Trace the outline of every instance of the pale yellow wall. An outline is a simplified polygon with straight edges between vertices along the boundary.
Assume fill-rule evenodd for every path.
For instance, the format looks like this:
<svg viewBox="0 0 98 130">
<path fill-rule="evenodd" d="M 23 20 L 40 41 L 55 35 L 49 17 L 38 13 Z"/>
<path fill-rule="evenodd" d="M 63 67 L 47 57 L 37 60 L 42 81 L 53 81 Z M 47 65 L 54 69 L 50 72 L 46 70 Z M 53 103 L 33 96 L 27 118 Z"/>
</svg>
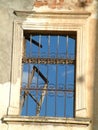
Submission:
<svg viewBox="0 0 98 130">
<path fill-rule="evenodd" d="M 84 59 L 82 59 L 83 63 L 84 84 L 85 92 L 83 92 L 81 99 L 79 99 L 75 100 L 80 102 L 77 105 L 77 109 L 82 107 L 81 106 L 80 101 L 83 101 L 82 105 L 85 106 L 85 110 L 80 112 L 77 112 L 77 117 L 84 115 L 83 117 L 89 118 L 91 121 L 88 126 L 86 125 L 81 125 L 77 124 L 71 125 L 70 123 L 62 125 L 56 125 L 53 123 L 48 124 L 44 123 L 45 124 L 39 124 L 37 121 L 37 124 L 25 122 L 19 123 L 17 119 L 14 123 L 8 121 L 7 124 L 4 122 L 4 119 L 2 123 L 2 119 L 5 115 L 7 117 L 8 114 L 17 116 L 19 112 L 19 96 L 20 92 L 18 87 L 20 84 L 21 79 L 18 77 L 21 75 L 19 67 L 17 71 L 17 65 L 20 65 L 20 60 L 18 61 L 21 52 L 21 48 L 16 48 L 14 55 L 17 55 L 16 57 L 17 57 L 16 61 L 12 67 L 12 60 L 13 46 L 17 46 L 17 44 L 13 45 L 15 39 L 15 35 L 13 36 L 14 32 L 13 29 L 14 21 L 20 19 L 20 17 L 16 17 L 13 13 L 14 10 L 21 10 L 32 11 L 33 5 L 32 7 L 34 1 L 32 0 L 20 2 L 20 0 L 13 0 L 13 2 L 10 0 L 9 1 L 5 0 L 5 1 L 1 0 L 0 5 L 0 58 L 0 120 L 0 129 L 3 130 L 7 130 L 26 129 L 30 130 L 35 129 L 35 130 L 42 129 L 51 129 L 59 130 L 57 129 L 66 130 L 97 130 L 98 128 L 98 101 L 97 103 L 98 95 L 98 51 L 97 53 L 98 45 L 98 28 L 98 1 L 94 0 L 92 4 L 87 5 L 87 6 L 82 8 L 77 6 L 78 4 L 70 4 L 62 10 L 54 10 L 53 11 L 53 12 L 57 11 L 62 13 L 63 10 L 64 13 L 64 11 L 70 14 L 70 12 L 76 12 L 80 11 L 84 12 L 87 11 L 91 13 L 91 15 L 81 24 L 85 24 L 82 27 L 84 31 L 82 35 L 84 40 L 79 40 L 84 43 L 82 47 L 83 51 L 83 55 L 81 52 L 81 56 L 82 56 L 82 54 Z M 17 43 L 21 44 L 21 35 L 19 34 L 20 39 Z M 34 11 L 38 11 L 39 13 L 39 8 L 34 8 Z M 40 12 L 41 10 L 45 12 L 45 8 L 40 8 Z M 81 23 L 82 19 L 79 19 L 77 24 Z M 27 16 L 23 21 L 24 24 L 27 20 Z M 77 83 L 77 86 L 81 85 L 80 83 Z M 27 26 L 23 25 L 23 29 Z M 52 11 L 51 9 L 48 9 L 48 11 Z M 51 29 L 53 29 L 53 26 L 51 26 Z M 61 29 L 59 25 L 58 29 Z M 43 17 L 40 21 L 42 20 L 43 23 Z M 61 21 L 64 23 L 64 20 Z M 66 25 L 66 21 L 65 19 L 65 23 Z M 46 27 L 46 29 L 50 29 L 48 28 Z M 85 103 L 84 105 L 84 101 L 85 99 Z M 82 66 L 82 64 L 79 65 Z M 78 93 L 77 96 L 79 96 Z M 58 21 L 59 23 L 59 18 Z M 56 22 L 57 24 L 57 19 Z M 37 23 L 39 22 L 38 20 Z M 40 28 L 40 23 L 39 26 Z M 13 69 L 14 71 L 11 70 Z M 79 90 L 80 92 L 80 87 Z M 17 54 L 18 51 L 18 55 Z M 78 78 L 77 81 L 78 82 Z"/>
</svg>

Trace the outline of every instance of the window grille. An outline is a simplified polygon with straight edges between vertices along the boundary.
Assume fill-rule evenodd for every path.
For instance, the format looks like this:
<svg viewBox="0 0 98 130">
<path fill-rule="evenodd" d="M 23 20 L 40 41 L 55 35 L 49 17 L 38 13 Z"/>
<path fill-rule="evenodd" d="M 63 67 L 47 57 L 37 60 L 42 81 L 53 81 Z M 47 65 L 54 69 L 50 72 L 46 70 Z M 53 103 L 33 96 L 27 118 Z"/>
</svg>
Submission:
<svg viewBox="0 0 98 130">
<path fill-rule="evenodd" d="M 20 111 L 21 115 L 35 116 L 39 116 L 66 117 L 74 117 L 75 91 L 75 66 L 76 56 L 75 51 L 76 53 L 76 35 L 75 33 L 71 34 L 57 34 L 45 33 L 47 34 L 41 33 L 32 34 L 27 33 L 29 34 L 24 35 L 25 39 L 25 41 L 23 45 L 24 50 L 23 48 L 22 69 L 22 83 L 21 92 Z"/>
</svg>

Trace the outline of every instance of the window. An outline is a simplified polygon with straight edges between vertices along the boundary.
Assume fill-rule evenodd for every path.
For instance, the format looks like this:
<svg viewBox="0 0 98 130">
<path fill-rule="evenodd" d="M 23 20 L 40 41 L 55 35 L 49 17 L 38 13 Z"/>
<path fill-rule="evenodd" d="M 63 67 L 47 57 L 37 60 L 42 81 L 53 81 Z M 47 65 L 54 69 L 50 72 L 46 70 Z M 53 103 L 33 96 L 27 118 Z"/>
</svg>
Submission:
<svg viewBox="0 0 98 130">
<path fill-rule="evenodd" d="M 87 12 L 75 12 L 53 13 L 49 12 L 43 13 L 28 12 L 15 11 L 15 13 L 19 19 L 15 20 L 14 23 L 13 47 L 12 67 L 11 80 L 10 98 L 8 110 L 8 115 L 18 115 L 22 112 L 22 115 L 37 115 L 36 113 L 37 107 L 41 98 L 42 93 L 41 93 L 46 83 L 47 88 L 43 97 L 43 101 L 41 105 L 41 108 L 39 112 L 39 116 L 49 116 L 72 117 L 87 117 L 87 99 L 86 95 L 87 89 L 87 76 L 86 78 L 87 71 L 86 66 L 87 68 L 87 56 L 88 40 L 88 36 L 87 19 L 91 14 Z M 35 72 L 33 78 L 31 78 L 31 83 L 29 83 L 29 89 L 25 87 L 28 86 L 28 80 L 23 78 L 25 77 L 29 77 L 33 69 Z M 72 108 L 71 114 L 67 113 L 66 107 L 69 108 L 67 102 L 70 98 L 72 102 L 71 108 Z M 65 39 L 66 43 L 69 43 L 68 48 L 65 48 L 65 53 L 63 47 L 62 49 L 62 44 L 64 44 L 62 39 Z M 60 79 L 60 75 L 64 70 L 67 78 L 66 83 L 64 78 Z M 63 106 L 58 111 L 58 102 L 62 101 L 66 100 L 65 104 L 59 104 Z M 71 71 L 73 67 L 73 76 L 71 76 L 73 80 L 69 80 L 70 75 L 66 73 Z M 36 76 L 36 82 L 39 88 L 35 89 L 34 85 L 34 79 Z M 49 95 L 54 103 L 48 105 L 49 101 Z M 52 106 L 54 111 L 51 114 L 49 111 L 50 106 Z M 30 95 L 31 93 L 34 97 L 39 99 L 34 101 Z M 24 101 L 23 94 L 27 91 L 27 95 Z M 52 72 L 53 79 L 51 81 L 49 76 Z M 68 90 L 61 86 L 65 86 L 67 83 Z M 54 68 L 55 71 L 57 67 L 57 71 L 53 72 L 51 68 L 55 67 Z M 69 83 L 74 85 L 68 87 Z M 23 42 L 24 38 L 26 41 L 24 45 Z M 48 44 L 52 45 L 53 47 L 49 47 Z M 45 65 L 43 62 L 49 63 Z M 59 64 L 63 62 L 64 60 L 64 64 Z M 70 97 L 68 100 L 65 98 Z M 26 47 L 28 49 L 22 49 Z M 52 51 L 51 48 L 55 48 Z M 71 90 L 71 93 L 67 92 Z M 19 108 L 21 103 L 21 109 Z M 31 108 L 35 106 L 35 109 Z M 28 76 L 23 76 L 26 74 Z M 36 90 L 34 94 L 34 89 Z M 55 44 L 53 41 L 54 38 Z M 67 49 L 68 55 L 66 52 Z M 22 81 L 21 77 L 23 77 Z M 52 91 L 48 90 L 52 89 Z M 29 106 L 31 102 L 31 106 Z M 56 48 L 57 46 L 58 50 Z M 27 53 L 30 52 L 30 56 L 29 53 Z M 22 82 L 25 81 L 25 83 Z M 75 54 L 76 51 L 76 56 Z M 23 55 L 24 52 L 24 57 Z M 66 58 L 67 55 L 67 60 Z M 23 74 L 22 72 L 23 69 Z M 21 89 L 21 93 L 20 92 Z M 21 98 L 20 97 L 21 94 Z"/>
<path fill-rule="evenodd" d="M 23 115 L 34 116 L 38 116 L 67 117 L 74 117 L 75 105 L 75 84 L 76 54 L 76 32 L 63 32 L 43 31 L 35 32 L 33 31 L 29 33 L 29 31 L 24 31 L 24 36 L 25 40 L 23 47 L 22 70 L 22 78 L 21 99 L 20 104 L 21 114 Z"/>
</svg>

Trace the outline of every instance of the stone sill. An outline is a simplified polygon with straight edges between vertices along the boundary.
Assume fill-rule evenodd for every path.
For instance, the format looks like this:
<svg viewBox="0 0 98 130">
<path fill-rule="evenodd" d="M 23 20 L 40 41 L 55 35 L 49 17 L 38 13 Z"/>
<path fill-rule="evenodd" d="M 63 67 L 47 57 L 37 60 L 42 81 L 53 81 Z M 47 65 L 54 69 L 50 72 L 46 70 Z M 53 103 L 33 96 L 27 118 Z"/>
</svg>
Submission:
<svg viewBox="0 0 98 130">
<path fill-rule="evenodd" d="M 55 117 L 38 117 L 24 116 L 6 116 L 2 118 L 2 122 L 7 123 L 26 123 L 24 124 L 29 123 L 35 123 L 40 124 L 38 123 L 43 124 L 49 124 L 62 125 L 66 124 L 71 125 L 83 125 L 88 126 L 91 122 L 92 121 L 88 118 L 69 118 Z"/>
</svg>

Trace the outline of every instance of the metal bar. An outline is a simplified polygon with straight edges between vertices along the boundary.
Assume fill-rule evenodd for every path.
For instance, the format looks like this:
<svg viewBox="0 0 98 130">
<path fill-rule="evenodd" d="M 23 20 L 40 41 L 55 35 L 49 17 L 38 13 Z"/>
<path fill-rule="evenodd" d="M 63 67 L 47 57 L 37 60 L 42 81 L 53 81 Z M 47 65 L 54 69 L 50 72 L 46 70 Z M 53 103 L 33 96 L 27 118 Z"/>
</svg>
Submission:
<svg viewBox="0 0 98 130">
<path fill-rule="evenodd" d="M 45 117 L 47 114 L 47 110 L 48 106 L 47 108 L 48 102 L 48 97 L 47 92 L 46 90 L 46 94 L 45 107 Z M 48 37 L 48 56 L 46 57 L 50 58 L 50 35 L 48 35 L 47 39 Z M 47 63 L 47 78 L 48 80 L 49 69 L 49 65 Z M 48 89 L 48 86 L 47 87 Z"/>
<path fill-rule="evenodd" d="M 69 36 L 67 34 L 66 41 L 66 58 L 68 58 L 68 46 Z M 66 118 L 66 93 L 64 92 L 65 97 L 64 100 L 65 101 L 64 104 L 64 115 Z M 67 85 L 67 64 L 65 67 L 65 87 Z M 66 89 L 67 88 L 65 88 L 65 89 Z"/>
<path fill-rule="evenodd" d="M 48 37 L 48 58 L 50 58 L 50 34 Z"/>
<path fill-rule="evenodd" d="M 28 93 L 31 98 L 36 102 L 39 107 L 40 104 L 39 103 L 31 93 Z"/>
<path fill-rule="evenodd" d="M 40 98 L 38 108 L 37 106 L 37 110 L 36 113 L 38 117 L 41 109 L 41 107 L 43 102 L 46 94 L 48 85 L 46 84 L 45 84 L 43 89 L 42 90 L 42 94 Z"/>
<path fill-rule="evenodd" d="M 28 64 L 28 83 L 27 87 L 30 87 L 31 73 L 30 72 L 30 64 Z M 31 57 L 31 42 L 32 36 L 30 34 L 30 48 L 28 49 L 30 49 L 29 53 L 29 57 Z"/>
<path fill-rule="evenodd" d="M 39 63 L 36 68 L 36 66 L 33 66 L 33 68 L 38 74 L 37 77 L 37 84 L 36 88 L 38 88 L 39 80 L 39 76 L 42 77 L 39 75 L 39 71 L 37 71 L 36 70 L 36 69 L 40 70 L 39 69 Z M 41 37 L 42 39 L 41 35 L 38 35 L 38 42 L 41 43 Z M 38 48 L 38 58 L 40 58 L 40 48 Z M 36 89 L 36 98 L 38 101 L 38 91 Z M 36 103 L 36 112 L 37 112 L 38 105 Z M 38 113 L 36 113 L 36 114 L 37 114 Z M 38 68 L 37 68 L 37 67 L 38 67 Z"/>
<path fill-rule="evenodd" d="M 41 105 L 44 99 L 43 94 L 45 93 L 46 90 L 43 90 L 39 103 L 38 102 L 34 97 L 32 94 L 29 93 L 30 89 L 28 89 L 28 91 L 27 92 L 24 92 L 24 94 L 22 99 L 22 102 L 21 102 L 21 108 L 22 108 L 26 99 L 28 94 L 29 94 L 29 96 L 37 103 L 38 106 L 37 106 L 37 109 L 39 108 L 39 105 L 40 105 L 40 108 L 41 108 Z M 29 87 L 32 81 L 35 71 L 40 75 L 41 78 L 47 83 L 48 83 L 48 81 L 44 76 L 39 70 L 36 66 L 33 66 L 33 69 L 30 75 L 29 79 L 30 78 L 27 86 L 26 86 L 26 88 L 31 88 Z M 46 86 L 49 86 L 45 84 L 44 88 L 43 89 L 46 89 Z M 36 89 L 36 93 L 38 89 Z M 37 115 L 38 115 L 38 112 L 37 112 Z M 37 110 L 38 111 L 38 110 Z M 40 112 L 40 111 L 39 111 Z"/>
<path fill-rule="evenodd" d="M 63 89 L 65 90 L 57 89 L 58 90 L 54 89 L 49 89 L 47 86 L 47 89 L 40 88 L 42 89 L 38 88 L 39 89 L 35 88 L 22 88 L 22 90 L 28 90 L 26 91 L 30 90 L 34 91 L 32 90 L 44 90 L 49 91 L 53 91 L 56 92 L 54 91 L 65 92 L 63 91 L 68 92 L 74 92 L 74 88 L 73 90 L 71 89 Z"/>
<path fill-rule="evenodd" d="M 58 83 L 58 63 L 57 61 L 56 68 L 56 85 L 55 98 L 55 117 L 57 114 L 57 95 Z M 58 34 L 57 39 L 57 44 L 56 48 L 57 52 L 56 51 L 56 56 L 58 59 L 58 55 L 59 45 L 59 39 L 60 41 L 59 36 Z"/>
<path fill-rule="evenodd" d="M 69 36 L 67 34 L 66 41 L 66 56 L 68 59 L 68 44 Z"/>
<path fill-rule="evenodd" d="M 57 58 L 59 59 L 55 58 L 23 58 L 22 61 L 24 63 L 28 63 L 41 64 L 75 64 L 75 59 L 63 59 Z"/>
<path fill-rule="evenodd" d="M 66 116 L 66 91 L 64 93 L 64 116 Z M 67 65 L 65 65 L 65 90 L 66 90 L 67 80 Z"/>
<path fill-rule="evenodd" d="M 32 38 L 32 42 L 31 43 L 41 48 L 42 48 L 42 44 L 41 44 L 33 39 Z M 30 41 L 30 38 L 25 38 L 29 41 Z"/>
<path fill-rule="evenodd" d="M 48 83 L 48 81 L 45 77 L 35 65 L 33 68 L 38 74 L 45 82 L 46 83 Z"/>
<path fill-rule="evenodd" d="M 24 105 L 24 102 L 26 97 L 24 96 L 26 96 L 25 93 L 25 91 L 21 98 L 20 107 L 20 112 L 21 114 L 21 110 Z"/>
<path fill-rule="evenodd" d="M 30 64 L 28 64 L 28 83 L 27 87 L 30 87 L 30 81 L 29 81 L 31 77 L 30 70 Z M 26 116 L 28 113 L 28 94 L 25 95 L 24 103 L 27 98 L 26 107 Z M 29 53 L 29 57 L 31 57 L 31 42 L 32 36 L 30 34 L 30 44 Z M 22 106 L 22 108 L 24 104 L 23 102 Z"/>
<path fill-rule="evenodd" d="M 26 92 L 26 94 L 24 91 L 24 96 L 23 94 L 22 99 L 20 105 L 20 110 L 21 110 L 24 105 L 24 103 L 27 98 L 27 96 L 29 92 L 31 90 L 27 89 L 30 90 Z M 30 88 L 30 85 L 32 81 L 34 74 L 35 70 L 33 69 L 29 76 L 28 81 L 28 83 L 26 87 L 27 88 Z M 28 105 L 27 104 L 27 106 L 28 106 Z M 22 111 L 20 111 L 20 112 L 21 112 Z"/>
<path fill-rule="evenodd" d="M 32 38 L 32 43 L 41 48 L 42 48 L 42 44 L 41 44 L 33 39 Z"/>
<path fill-rule="evenodd" d="M 43 102 L 46 93 L 46 89 L 48 85 L 46 83 L 43 89 L 45 89 L 45 90 L 43 90 L 41 97 L 40 97 L 40 101 L 38 102 L 37 99 L 35 99 L 35 97 L 31 93 L 29 93 L 30 90 L 28 89 L 29 91 L 27 91 L 24 100 L 22 100 L 22 104 L 21 105 L 23 108 L 24 102 L 27 97 L 28 93 L 29 95 L 37 103 L 37 106 L 36 106 L 37 107 L 37 115 L 39 115 L 40 112 L 41 106 Z M 32 81 L 32 78 L 33 78 L 35 70 L 41 77 L 47 83 L 48 82 L 47 80 L 44 76 L 38 69 L 36 66 L 34 66 L 30 76 L 30 81 L 29 82 L 30 85 Z M 26 88 L 30 88 L 28 87 L 29 85 L 28 84 Z M 37 89 L 36 89 L 37 90 Z M 37 91 L 36 92 L 37 92 Z"/>
<path fill-rule="evenodd" d="M 33 76 L 34 78 L 35 69 L 32 69 L 31 73 L 29 74 L 29 78 L 28 85 L 25 87 L 30 87 L 30 85 L 32 82 Z"/>
</svg>

